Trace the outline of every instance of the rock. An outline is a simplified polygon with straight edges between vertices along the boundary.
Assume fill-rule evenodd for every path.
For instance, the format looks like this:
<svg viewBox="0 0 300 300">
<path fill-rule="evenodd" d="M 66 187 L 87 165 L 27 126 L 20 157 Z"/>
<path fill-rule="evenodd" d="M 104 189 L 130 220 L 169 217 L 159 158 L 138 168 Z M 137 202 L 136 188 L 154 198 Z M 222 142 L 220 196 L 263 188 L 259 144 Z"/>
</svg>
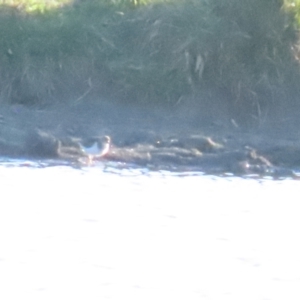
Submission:
<svg viewBox="0 0 300 300">
<path fill-rule="evenodd" d="M 207 137 L 199 135 L 192 135 L 190 136 L 182 139 L 182 143 L 184 144 L 186 148 L 194 148 L 202 152 L 206 153 L 215 152 L 224 149 L 223 145 L 214 141 L 211 137 Z"/>
<path fill-rule="evenodd" d="M 112 148 L 108 154 L 106 156 L 107 159 L 117 161 L 140 164 L 146 164 L 150 162 L 151 161 L 151 157 L 150 152 L 145 149 L 139 149 L 139 152 L 137 149 L 129 148 Z"/>
</svg>

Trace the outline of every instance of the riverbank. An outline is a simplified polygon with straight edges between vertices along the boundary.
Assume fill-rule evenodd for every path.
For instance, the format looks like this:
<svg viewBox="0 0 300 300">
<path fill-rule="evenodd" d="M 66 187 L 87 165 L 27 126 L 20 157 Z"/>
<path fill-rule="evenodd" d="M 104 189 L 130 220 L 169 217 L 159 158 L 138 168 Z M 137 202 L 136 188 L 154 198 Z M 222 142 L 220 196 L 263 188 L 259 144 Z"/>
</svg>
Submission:
<svg viewBox="0 0 300 300">
<path fill-rule="evenodd" d="M 262 1 L 213 0 L 203 3 L 190 1 L 135 7 L 119 6 L 97 1 L 81 1 L 47 13 L 30 14 L 8 7 L 2 7 L 0 11 L 0 24 L 4 30 L 0 40 L 0 104 L 1 123 L 0 130 L 0 155 L 61 158 L 76 159 L 81 155 L 78 151 L 78 140 L 95 136 L 111 136 L 114 147 L 106 158 L 119 161 L 161 165 L 186 165 L 209 169 L 210 167 L 235 172 L 266 172 L 271 168 L 297 168 L 300 164 L 298 159 L 299 135 L 295 129 L 299 127 L 300 95 L 300 70 L 297 57 L 297 31 L 293 28 L 290 16 L 274 1 Z"/>
<path fill-rule="evenodd" d="M 255 174 L 277 177 L 299 177 L 293 172 L 300 169 L 300 140 L 298 131 L 275 131 L 267 127 L 254 130 L 245 130 L 236 126 L 233 122 L 224 123 L 198 124 L 194 122 L 187 122 L 186 116 L 173 113 L 169 115 L 165 112 L 160 110 L 151 114 L 147 111 L 139 109 L 129 109 L 125 107 L 116 109 L 109 103 L 102 103 L 97 105 L 93 103 L 71 107 L 67 105 L 43 109 L 34 109 L 19 105 L 9 106 L 0 108 L 1 121 L 0 134 L 0 155 L 4 156 L 43 159 L 49 158 L 67 161 L 75 166 L 83 166 L 93 164 L 80 149 L 79 143 L 88 138 L 109 136 L 112 141 L 110 152 L 100 160 L 116 161 L 126 165 L 135 165 L 149 168 L 175 170 L 181 169 L 196 170 L 216 174 L 232 173 L 236 175 Z"/>
</svg>

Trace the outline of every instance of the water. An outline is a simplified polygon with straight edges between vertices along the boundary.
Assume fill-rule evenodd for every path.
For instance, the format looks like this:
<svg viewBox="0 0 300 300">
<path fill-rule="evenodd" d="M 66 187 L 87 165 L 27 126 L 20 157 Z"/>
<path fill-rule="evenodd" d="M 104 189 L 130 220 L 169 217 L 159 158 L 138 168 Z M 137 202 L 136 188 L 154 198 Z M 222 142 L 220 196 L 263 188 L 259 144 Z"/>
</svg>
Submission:
<svg viewBox="0 0 300 300">
<path fill-rule="evenodd" d="M 208 299 L 265 300 L 300 299 L 300 288 L 299 197 L 300 191 L 299 182 L 291 180 L 249 179 L 230 177 L 222 178 L 194 172 L 178 173 L 129 168 L 120 169 L 117 165 L 102 164 L 89 168 L 77 169 L 66 166 L 45 167 L 47 163 L 29 162 L 3 162 L 0 166 L 1 193 L 0 208 L 0 299 L 158 299 Z"/>
</svg>

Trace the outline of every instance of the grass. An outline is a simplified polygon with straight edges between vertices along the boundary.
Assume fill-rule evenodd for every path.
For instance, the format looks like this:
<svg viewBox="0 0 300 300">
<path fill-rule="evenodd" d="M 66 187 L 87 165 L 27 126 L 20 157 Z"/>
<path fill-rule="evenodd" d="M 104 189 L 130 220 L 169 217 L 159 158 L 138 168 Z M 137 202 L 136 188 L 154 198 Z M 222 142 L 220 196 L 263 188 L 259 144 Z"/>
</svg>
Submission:
<svg viewBox="0 0 300 300">
<path fill-rule="evenodd" d="M 78 3 L 82 0 L 20 0 L 0 0 L 0 5 L 8 6 L 16 8 L 19 10 L 24 10 L 28 13 L 37 12 L 44 13 L 50 10 L 62 8 L 62 7 L 67 5 L 71 5 L 74 3 Z M 98 2 L 107 5 L 113 5 L 117 7 L 130 7 L 134 6 L 136 7 L 146 5 L 150 5 L 160 3 L 175 3 L 182 2 L 182 0 L 98 0 Z M 300 0 L 283 0 L 282 3 L 284 8 L 291 11 L 296 12 L 298 17 L 298 15 L 300 8 Z"/>
<path fill-rule="evenodd" d="M 296 100 L 299 90 L 299 67 L 291 48 L 297 44 L 297 33 L 292 25 L 291 15 L 272 2 L 259 0 L 216 0 L 204 1 L 186 0 L 177 1 L 149 0 L 141 1 L 109 0 L 79 1 L 75 3 L 68 1 L 1 1 L 0 24 L 2 31 L 0 38 L 0 102 L 34 104 L 68 101 L 75 103 L 93 99 L 105 98 L 140 105 L 148 104 L 173 106 L 188 97 L 195 97 L 201 101 L 201 95 L 211 90 L 216 91 L 223 95 L 225 101 L 230 101 L 234 111 L 259 118 L 273 106 L 278 105 L 283 101 L 288 105 Z"/>
<path fill-rule="evenodd" d="M 71 4 L 73 0 L 24 0 L 1 0 L 0 3 L 1 6 L 8 6 L 16 9 L 20 11 L 24 11 L 27 13 L 44 13 L 51 10 L 60 8 L 66 5 L 67 5 Z"/>
<path fill-rule="evenodd" d="M 24 11 L 27 13 L 44 13 L 48 12 L 52 10 L 59 9 L 67 5 L 80 4 L 80 2 L 84 2 L 84 0 L 42 0 L 1 0 L 0 5 L 12 7 L 18 9 L 16 10 Z M 117 7 L 135 7 L 159 3 L 166 3 L 175 2 L 175 0 L 98 0 L 99 4 L 110 5 Z"/>
</svg>

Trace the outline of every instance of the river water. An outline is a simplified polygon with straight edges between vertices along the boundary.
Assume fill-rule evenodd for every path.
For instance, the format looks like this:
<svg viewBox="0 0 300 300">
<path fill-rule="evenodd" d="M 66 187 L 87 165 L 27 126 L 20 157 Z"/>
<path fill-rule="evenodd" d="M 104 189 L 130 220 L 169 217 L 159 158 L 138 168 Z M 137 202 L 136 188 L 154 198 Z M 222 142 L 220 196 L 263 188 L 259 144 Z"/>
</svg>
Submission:
<svg viewBox="0 0 300 300">
<path fill-rule="evenodd" d="M 233 176 L 219 177 L 196 172 L 176 172 L 148 170 L 108 163 L 84 168 L 29 161 L 3 161 L 0 165 L 1 194 L 0 211 L 0 299 L 15 299 L 156 299 L 265 300 L 300 300 L 300 240 L 299 236 L 300 220 L 300 186 L 298 181 L 288 179 L 277 181 L 267 178 L 238 178 Z"/>
</svg>

